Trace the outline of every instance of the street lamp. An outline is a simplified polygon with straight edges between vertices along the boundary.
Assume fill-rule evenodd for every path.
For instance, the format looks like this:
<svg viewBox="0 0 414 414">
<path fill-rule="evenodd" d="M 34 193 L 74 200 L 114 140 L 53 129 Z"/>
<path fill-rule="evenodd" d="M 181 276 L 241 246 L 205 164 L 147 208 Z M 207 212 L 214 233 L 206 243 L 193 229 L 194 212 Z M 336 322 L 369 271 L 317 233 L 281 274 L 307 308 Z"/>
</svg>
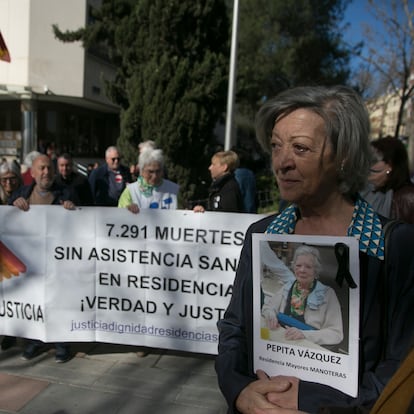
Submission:
<svg viewBox="0 0 414 414">
<path fill-rule="evenodd" d="M 238 17 L 239 9 L 239 0 L 234 0 L 233 11 L 232 35 L 231 44 L 230 66 L 227 102 L 226 124 L 225 127 L 225 150 L 229 150 L 232 145 L 232 135 L 233 127 L 234 111 L 235 91 L 237 50 Z"/>
</svg>

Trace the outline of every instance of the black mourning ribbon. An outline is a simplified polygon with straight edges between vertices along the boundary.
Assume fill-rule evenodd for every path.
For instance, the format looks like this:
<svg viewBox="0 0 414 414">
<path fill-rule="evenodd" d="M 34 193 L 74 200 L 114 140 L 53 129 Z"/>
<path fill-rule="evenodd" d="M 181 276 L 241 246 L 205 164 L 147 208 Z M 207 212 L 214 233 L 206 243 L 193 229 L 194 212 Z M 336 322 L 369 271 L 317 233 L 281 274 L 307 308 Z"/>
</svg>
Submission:
<svg viewBox="0 0 414 414">
<path fill-rule="evenodd" d="M 346 244 L 342 243 L 335 243 L 334 249 L 336 257 L 338 264 L 338 268 L 336 278 L 336 282 L 341 288 L 344 279 L 347 281 L 349 288 L 355 289 L 357 286 L 352 277 L 349 271 L 349 248 Z"/>
</svg>

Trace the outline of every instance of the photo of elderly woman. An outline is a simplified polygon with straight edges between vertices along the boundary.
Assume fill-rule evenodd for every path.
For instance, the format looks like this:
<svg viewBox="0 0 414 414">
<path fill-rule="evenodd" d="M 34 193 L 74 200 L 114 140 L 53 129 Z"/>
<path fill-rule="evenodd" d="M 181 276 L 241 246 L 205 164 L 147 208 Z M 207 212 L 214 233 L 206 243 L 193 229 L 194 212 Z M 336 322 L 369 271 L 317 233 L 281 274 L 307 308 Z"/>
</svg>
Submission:
<svg viewBox="0 0 414 414">
<path fill-rule="evenodd" d="M 289 246 L 284 248 L 286 258 L 279 259 L 274 249 L 273 251 L 267 242 L 266 251 L 262 255 L 265 259 L 263 263 L 264 275 L 262 279 L 262 290 L 263 294 L 261 311 L 262 317 L 262 326 L 261 333 L 262 339 L 277 340 L 282 342 L 307 346 L 310 343 L 319 345 L 328 349 L 338 351 L 337 347 L 332 347 L 341 343 L 344 338 L 342 307 L 334 288 L 336 271 L 336 264 L 335 257 L 332 253 L 332 248 L 319 248 L 309 245 Z M 324 255 L 324 262 L 321 258 L 321 249 Z M 322 283 L 321 274 L 325 274 Z M 330 277 L 326 274 L 329 268 Z"/>
</svg>

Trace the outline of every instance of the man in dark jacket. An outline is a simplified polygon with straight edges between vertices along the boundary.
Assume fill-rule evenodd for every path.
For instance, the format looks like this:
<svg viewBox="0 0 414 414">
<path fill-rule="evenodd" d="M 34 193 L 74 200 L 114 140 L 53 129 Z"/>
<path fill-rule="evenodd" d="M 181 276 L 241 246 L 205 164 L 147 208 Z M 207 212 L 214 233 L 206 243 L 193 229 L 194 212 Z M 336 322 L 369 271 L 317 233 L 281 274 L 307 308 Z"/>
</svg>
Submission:
<svg viewBox="0 0 414 414">
<path fill-rule="evenodd" d="M 129 168 L 120 164 L 121 158 L 118 149 L 113 146 L 107 148 L 105 155 L 105 159 L 106 163 L 92 171 L 89 177 L 89 181 L 95 204 L 99 206 L 113 206 L 117 207 L 119 198 L 126 186 L 126 184 L 131 182 L 132 180 Z"/>
<path fill-rule="evenodd" d="M 57 166 L 58 172 L 55 179 L 55 182 L 62 187 L 69 188 L 73 191 L 74 201 L 76 205 L 87 206 L 92 206 L 94 203 L 90 186 L 87 177 L 78 173 L 73 170 L 73 160 L 70 154 L 64 153 L 57 158 Z"/>
</svg>

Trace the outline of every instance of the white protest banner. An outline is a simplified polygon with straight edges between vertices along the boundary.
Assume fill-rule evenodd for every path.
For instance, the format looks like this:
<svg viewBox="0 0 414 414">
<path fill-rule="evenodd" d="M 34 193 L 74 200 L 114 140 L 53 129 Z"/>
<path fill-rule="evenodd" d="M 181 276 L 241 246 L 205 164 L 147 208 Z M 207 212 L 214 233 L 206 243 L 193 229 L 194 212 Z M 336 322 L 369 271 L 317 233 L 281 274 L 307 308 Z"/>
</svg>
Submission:
<svg viewBox="0 0 414 414">
<path fill-rule="evenodd" d="M 265 234 L 253 234 L 253 276 L 254 290 L 253 294 L 254 334 L 254 370 L 263 369 L 269 376 L 278 375 L 291 375 L 307 381 L 316 382 L 336 388 L 349 395 L 356 397 L 358 388 L 359 289 L 359 260 L 358 239 L 351 237 L 309 236 Z"/>
<path fill-rule="evenodd" d="M 245 232 L 250 224 L 263 216 L 258 215 L 209 212 L 195 213 L 191 211 L 145 210 L 136 215 L 123 208 L 89 207 L 70 211 L 58 206 L 32 206 L 26 213 L 14 207 L 2 206 L 0 218 L 0 333 L 38 339 L 47 342 L 75 342 L 90 341 L 129 344 L 214 354 L 217 353 L 217 320 L 223 316 L 232 292 L 232 285 Z"/>
</svg>

